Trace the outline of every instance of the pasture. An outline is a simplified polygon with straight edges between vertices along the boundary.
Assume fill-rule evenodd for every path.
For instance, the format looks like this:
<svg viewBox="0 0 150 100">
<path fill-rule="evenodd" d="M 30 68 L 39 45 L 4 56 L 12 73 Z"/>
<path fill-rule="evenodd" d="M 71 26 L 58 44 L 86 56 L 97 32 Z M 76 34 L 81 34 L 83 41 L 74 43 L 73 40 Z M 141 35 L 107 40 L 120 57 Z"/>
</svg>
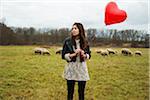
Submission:
<svg viewBox="0 0 150 100">
<path fill-rule="evenodd" d="M 52 55 L 36 55 L 32 52 L 35 46 L 0 46 L 0 100 L 66 100 L 67 93 L 66 88 L 66 81 L 62 77 L 63 70 L 66 63 L 66 61 L 62 60 L 59 54 L 55 54 L 57 47 L 53 46 L 48 49 Z M 119 52 L 119 54 L 115 55 L 106 56 L 104 57 L 94 51 L 99 48 L 91 48 L 92 54 L 91 60 L 87 61 L 88 69 L 90 75 L 90 79 L 91 80 L 87 81 L 85 95 L 85 100 L 148 100 L 149 98 L 149 49 L 143 48 L 130 48 L 132 51 L 139 50 L 143 52 L 143 56 L 124 56 L 120 54 L 121 48 L 113 48 Z M 78 100 L 78 88 L 76 83 L 74 96 L 74 100 Z"/>
</svg>

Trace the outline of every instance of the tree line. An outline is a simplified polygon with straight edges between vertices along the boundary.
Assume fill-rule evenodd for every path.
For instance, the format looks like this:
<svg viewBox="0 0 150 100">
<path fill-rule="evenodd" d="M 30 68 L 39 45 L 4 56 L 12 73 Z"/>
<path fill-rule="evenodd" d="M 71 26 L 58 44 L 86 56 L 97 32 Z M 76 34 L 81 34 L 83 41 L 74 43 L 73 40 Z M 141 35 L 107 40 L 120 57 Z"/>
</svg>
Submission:
<svg viewBox="0 0 150 100">
<path fill-rule="evenodd" d="M 25 28 L 27 27 L 20 28 L 22 27 L 9 27 L 3 23 L 0 23 L 0 45 L 62 45 L 63 42 L 65 38 L 69 36 L 70 32 L 70 29 L 68 28 L 52 29 L 48 28 L 36 29 L 33 27 Z M 122 46 L 139 47 L 144 47 L 149 48 L 149 42 L 150 34 L 146 33 L 148 32 L 144 30 L 136 30 L 132 29 L 124 30 L 111 29 L 107 30 L 101 29 L 88 28 L 90 29 L 86 29 L 86 31 L 87 39 L 88 39 L 91 46 L 107 46 L 105 45 L 114 46 Z"/>
</svg>

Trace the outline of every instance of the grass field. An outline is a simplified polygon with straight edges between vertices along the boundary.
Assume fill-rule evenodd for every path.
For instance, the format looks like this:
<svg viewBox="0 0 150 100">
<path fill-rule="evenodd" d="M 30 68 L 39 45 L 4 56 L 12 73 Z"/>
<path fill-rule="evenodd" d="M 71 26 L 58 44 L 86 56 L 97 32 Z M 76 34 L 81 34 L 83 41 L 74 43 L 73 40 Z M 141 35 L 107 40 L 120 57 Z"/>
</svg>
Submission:
<svg viewBox="0 0 150 100">
<path fill-rule="evenodd" d="M 66 88 L 66 81 L 62 77 L 63 70 L 66 63 L 64 60 L 62 60 L 60 55 L 56 55 L 55 52 L 58 47 L 50 47 L 51 56 L 45 55 L 35 55 L 33 52 L 33 48 L 36 46 L 0 46 L 0 100 L 66 100 L 67 93 Z M 87 82 L 85 96 L 86 100 L 148 100 L 149 98 L 149 52 L 148 54 L 149 49 L 139 48 L 131 48 L 132 51 L 139 50 L 143 51 L 143 56 L 123 56 L 119 54 L 106 57 L 103 57 L 93 51 L 98 48 L 91 48 L 92 52 L 92 57 L 87 63 L 90 76 L 90 80 Z M 76 83 L 75 89 L 74 100 L 78 100 L 78 88 Z M 121 48 L 113 48 L 120 52 Z"/>
</svg>

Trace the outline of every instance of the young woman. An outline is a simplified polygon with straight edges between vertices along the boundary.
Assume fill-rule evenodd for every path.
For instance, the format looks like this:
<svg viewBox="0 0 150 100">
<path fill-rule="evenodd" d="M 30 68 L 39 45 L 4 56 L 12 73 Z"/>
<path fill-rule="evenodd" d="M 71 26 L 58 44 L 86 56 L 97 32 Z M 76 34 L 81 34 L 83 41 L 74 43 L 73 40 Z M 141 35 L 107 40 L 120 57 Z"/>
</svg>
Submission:
<svg viewBox="0 0 150 100">
<path fill-rule="evenodd" d="M 68 91 L 67 99 L 69 100 L 73 100 L 74 88 L 75 82 L 78 82 L 78 88 L 79 100 L 84 100 L 84 93 L 86 82 L 88 79 L 89 81 L 89 76 L 87 67 L 86 62 L 87 59 L 90 59 L 91 55 L 90 52 L 91 54 L 89 47 L 88 42 L 85 35 L 85 31 L 83 25 L 80 23 L 74 23 L 72 27 L 71 33 L 71 37 L 67 38 L 64 43 L 62 53 L 62 59 L 64 59 L 68 62 L 66 66 L 65 67 L 64 73 L 64 77 L 67 81 L 67 93 Z"/>
</svg>

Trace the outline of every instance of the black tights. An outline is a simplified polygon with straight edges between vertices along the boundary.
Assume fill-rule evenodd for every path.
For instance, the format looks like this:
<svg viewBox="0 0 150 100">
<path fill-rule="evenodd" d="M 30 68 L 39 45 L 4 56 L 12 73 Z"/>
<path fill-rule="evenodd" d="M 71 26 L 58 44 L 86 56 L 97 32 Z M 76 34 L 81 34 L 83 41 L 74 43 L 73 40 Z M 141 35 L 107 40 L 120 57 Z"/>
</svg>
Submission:
<svg viewBox="0 0 150 100">
<path fill-rule="evenodd" d="M 67 87 L 68 93 L 67 100 L 73 100 L 74 89 L 75 81 L 73 80 L 67 80 Z M 78 88 L 79 100 L 84 100 L 84 93 L 86 82 L 87 81 L 77 81 L 78 83 Z"/>
</svg>

